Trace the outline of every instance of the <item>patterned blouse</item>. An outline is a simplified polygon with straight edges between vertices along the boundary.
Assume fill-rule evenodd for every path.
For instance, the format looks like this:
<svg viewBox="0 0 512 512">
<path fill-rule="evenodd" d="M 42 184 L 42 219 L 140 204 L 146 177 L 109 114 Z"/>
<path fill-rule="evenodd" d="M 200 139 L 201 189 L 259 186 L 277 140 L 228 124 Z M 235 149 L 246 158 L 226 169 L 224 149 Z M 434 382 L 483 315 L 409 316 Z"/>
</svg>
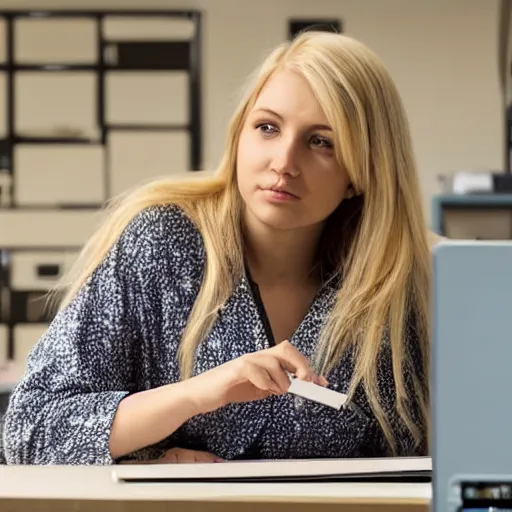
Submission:
<svg viewBox="0 0 512 512">
<path fill-rule="evenodd" d="M 205 251 L 201 236 L 194 224 L 176 206 L 155 206 L 144 210 L 133 219 L 103 261 L 69 305 L 57 314 L 47 331 L 36 344 L 29 357 L 24 377 L 13 392 L 6 415 L 3 436 L 7 464 L 63 464 L 104 465 L 116 463 L 109 451 L 109 439 L 112 422 L 120 401 L 128 395 L 179 381 L 177 351 L 181 336 L 200 286 L 205 260 Z M 231 404 L 209 413 L 195 416 L 162 442 L 129 455 L 127 459 L 145 460 L 159 457 L 171 446 L 208 451 L 227 460 L 304 458 L 377 457 L 390 455 L 384 437 L 362 391 L 357 391 L 354 401 L 357 407 L 338 410 L 287 394 L 241 404 Z M 194 374 L 203 372 L 244 354 L 264 349 L 271 346 L 255 287 L 247 277 L 243 277 L 220 312 L 212 330 L 198 348 Z M 321 328 L 334 303 L 336 290 L 331 283 L 321 288 L 306 315 L 290 341 L 306 356 L 312 356 Z M 399 420 L 395 407 L 395 394 L 389 350 L 384 349 L 377 363 L 381 400 L 396 435 L 399 455 L 423 455 Z M 353 369 L 350 354 L 346 354 L 327 378 L 332 389 L 347 392 Z"/>
</svg>

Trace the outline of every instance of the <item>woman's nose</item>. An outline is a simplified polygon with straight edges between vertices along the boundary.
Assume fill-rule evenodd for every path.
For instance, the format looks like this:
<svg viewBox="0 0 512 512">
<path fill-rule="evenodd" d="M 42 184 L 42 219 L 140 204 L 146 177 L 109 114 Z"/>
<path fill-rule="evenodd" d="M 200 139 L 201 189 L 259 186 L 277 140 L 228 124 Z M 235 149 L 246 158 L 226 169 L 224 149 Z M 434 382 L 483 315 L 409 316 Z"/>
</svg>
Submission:
<svg viewBox="0 0 512 512">
<path fill-rule="evenodd" d="M 272 167 L 275 172 L 281 175 L 288 175 L 292 177 L 297 177 L 301 174 L 297 162 L 297 149 L 295 143 L 291 142 L 284 143 L 283 142 L 276 152 Z"/>
</svg>

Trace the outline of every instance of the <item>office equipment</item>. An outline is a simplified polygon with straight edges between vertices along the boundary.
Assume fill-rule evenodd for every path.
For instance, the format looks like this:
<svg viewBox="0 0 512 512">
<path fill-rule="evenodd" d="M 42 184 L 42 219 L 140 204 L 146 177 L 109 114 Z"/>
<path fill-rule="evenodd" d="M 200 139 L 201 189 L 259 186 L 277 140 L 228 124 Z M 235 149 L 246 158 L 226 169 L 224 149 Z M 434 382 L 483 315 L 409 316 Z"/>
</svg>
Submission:
<svg viewBox="0 0 512 512">
<path fill-rule="evenodd" d="M 512 476 L 497 475 L 493 477 L 492 475 L 461 475 L 450 482 L 450 493 L 454 497 L 451 509 L 459 511 L 477 512 L 485 510 L 492 512 L 509 512 L 512 508 Z"/>
<path fill-rule="evenodd" d="M 434 512 L 454 512 L 462 506 L 460 482 L 486 478 L 510 480 L 512 476 L 512 409 L 509 405 L 512 386 L 511 362 L 512 358 L 512 242 L 487 242 L 453 241 L 440 243 L 434 250 L 433 258 L 434 277 L 433 296 L 432 397 L 433 424 L 432 424 Z"/>
<path fill-rule="evenodd" d="M 429 457 L 407 458 L 398 458 L 352 459 L 285 460 L 273 461 L 238 461 L 215 464 L 120 465 L 111 470 L 114 481 L 121 483 L 149 483 L 224 482 L 232 483 L 255 482 L 275 483 L 280 482 L 344 482 L 353 481 L 362 482 L 366 481 L 379 482 L 430 482 L 432 463 Z"/>
<path fill-rule="evenodd" d="M 473 194 L 499 194 L 512 192 L 512 175 L 508 173 L 504 173 L 500 171 L 487 171 L 459 171 L 449 175 L 439 176 L 443 186 L 444 192 L 460 195 Z"/>
</svg>

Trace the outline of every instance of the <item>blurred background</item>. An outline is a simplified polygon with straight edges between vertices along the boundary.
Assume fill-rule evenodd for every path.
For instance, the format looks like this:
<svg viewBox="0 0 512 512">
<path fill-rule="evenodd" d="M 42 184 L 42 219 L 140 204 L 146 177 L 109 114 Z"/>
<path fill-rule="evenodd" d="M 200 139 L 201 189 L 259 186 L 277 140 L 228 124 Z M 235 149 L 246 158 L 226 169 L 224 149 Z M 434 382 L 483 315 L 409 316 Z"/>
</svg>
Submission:
<svg viewBox="0 0 512 512">
<path fill-rule="evenodd" d="M 308 26 L 339 30 L 368 44 L 382 59 L 395 79 L 409 115 L 428 223 L 432 230 L 454 238 L 507 239 L 512 237 L 512 187 L 510 181 L 508 106 L 512 98 L 511 78 L 510 2 L 497 0 L 179 0 L 0 1 L 0 387 L 5 397 L 23 369 L 27 353 L 52 319 L 41 298 L 69 266 L 98 221 L 98 211 L 107 199 L 150 178 L 214 169 L 222 153 L 226 127 L 246 79 L 272 47 Z"/>
</svg>

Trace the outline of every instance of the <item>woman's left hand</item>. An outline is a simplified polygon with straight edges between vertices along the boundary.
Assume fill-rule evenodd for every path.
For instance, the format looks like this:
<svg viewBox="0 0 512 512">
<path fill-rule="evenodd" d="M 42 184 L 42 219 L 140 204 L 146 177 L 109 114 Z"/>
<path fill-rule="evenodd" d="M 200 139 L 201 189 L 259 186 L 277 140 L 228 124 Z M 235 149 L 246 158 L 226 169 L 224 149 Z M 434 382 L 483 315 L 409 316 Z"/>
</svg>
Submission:
<svg viewBox="0 0 512 512">
<path fill-rule="evenodd" d="M 174 464 L 207 463 L 214 463 L 223 462 L 223 459 L 215 455 L 208 452 L 193 450 L 178 448 L 171 448 L 164 453 L 162 457 L 146 461 L 136 461 L 130 460 L 121 462 L 121 464 Z"/>
</svg>

